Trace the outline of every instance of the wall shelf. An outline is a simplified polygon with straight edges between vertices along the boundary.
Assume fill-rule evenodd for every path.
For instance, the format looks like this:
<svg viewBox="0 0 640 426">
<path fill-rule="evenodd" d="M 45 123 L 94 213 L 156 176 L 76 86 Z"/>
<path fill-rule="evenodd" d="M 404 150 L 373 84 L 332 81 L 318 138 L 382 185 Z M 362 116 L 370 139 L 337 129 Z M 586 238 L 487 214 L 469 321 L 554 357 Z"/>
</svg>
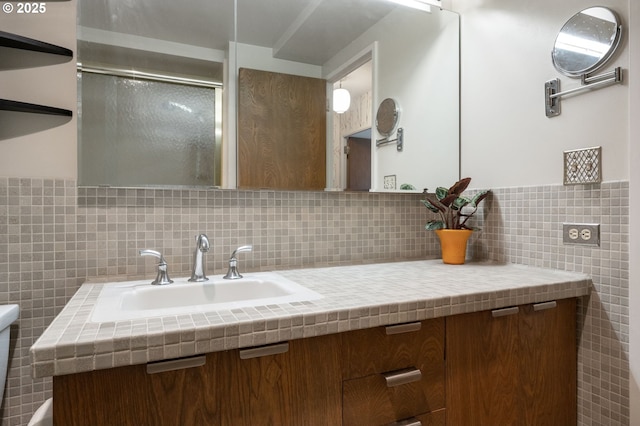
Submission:
<svg viewBox="0 0 640 426">
<path fill-rule="evenodd" d="M 35 104 L 21 102 L 3 99 L 0 99 L 0 111 L 5 111 L 29 113 L 52 115 L 71 117 L 72 115 L 72 111 L 64 109 L 53 107 Z"/>
<path fill-rule="evenodd" d="M 22 50 L 26 50 L 44 53 L 59 55 L 69 57 L 73 56 L 72 50 L 52 44 L 29 38 L 6 32 L 0 31 L 0 46 Z"/>
</svg>

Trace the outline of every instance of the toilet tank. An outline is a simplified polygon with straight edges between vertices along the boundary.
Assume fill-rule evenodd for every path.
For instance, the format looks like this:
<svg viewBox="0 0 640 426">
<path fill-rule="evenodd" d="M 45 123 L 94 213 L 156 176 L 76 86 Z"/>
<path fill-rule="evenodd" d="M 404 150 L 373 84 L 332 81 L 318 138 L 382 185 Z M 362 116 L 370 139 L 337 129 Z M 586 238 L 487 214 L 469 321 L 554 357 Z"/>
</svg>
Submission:
<svg viewBox="0 0 640 426">
<path fill-rule="evenodd" d="M 19 313 L 19 305 L 0 305 L 0 403 L 2 402 L 5 386 L 8 364 L 8 360 L 10 341 L 10 325 L 17 320 Z"/>
</svg>

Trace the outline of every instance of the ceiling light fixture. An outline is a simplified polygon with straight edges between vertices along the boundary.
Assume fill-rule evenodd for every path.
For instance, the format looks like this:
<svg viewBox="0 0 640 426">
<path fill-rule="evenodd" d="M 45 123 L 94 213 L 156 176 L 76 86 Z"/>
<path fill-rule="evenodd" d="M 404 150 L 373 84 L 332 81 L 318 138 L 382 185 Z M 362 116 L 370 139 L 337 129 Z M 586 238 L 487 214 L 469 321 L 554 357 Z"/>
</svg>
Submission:
<svg viewBox="0 0 640 426">
<path fill-rule="evenodd" d="M 340 82 L 340 88 L 334 89 L 333 94 L 333 109 L 335 113 L 341 114 L 345 112 L 349 109 L 350 103 L 350 93 L 345 89 L 341 88 L 341 80 Z"/>
</svg>

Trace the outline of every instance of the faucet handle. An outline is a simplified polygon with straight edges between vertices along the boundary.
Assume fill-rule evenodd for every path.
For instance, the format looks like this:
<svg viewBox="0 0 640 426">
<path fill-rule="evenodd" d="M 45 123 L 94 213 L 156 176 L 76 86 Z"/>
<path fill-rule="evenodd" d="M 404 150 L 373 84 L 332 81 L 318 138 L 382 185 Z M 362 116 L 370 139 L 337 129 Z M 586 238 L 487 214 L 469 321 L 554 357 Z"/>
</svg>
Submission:
<svg viewBox="0 0 640 426">
<path fill-rule="evenodd" d="M 143 250 L 139 250 L 139 254 L 142 256 L 153 256 L 159 259 L 157 276 L 155 280 L 150 283 L 153 285 L 163 285 L 173 283 L 168 274 L 168 265 L 162 254 L 160 252 L 153 250 L 145 249 Z"/>
<path fill-rule="evenodd" d="M 248 252 L 252 251 L 252 245 L 246 245 L 237 248 L 233 251 L 231 256 L 229 260 L 229 266 L 227 274 L 222 278 L 227 279 L 239 279 L 243 277 L 239 272 L 237 266 L 237 261 L 236 254 L 243 252 Z"/>
<path fill-rule="evenodd" d="M 251 252 L 252 250 L 252 245 L 247 245 L 239 247 L 232 252 L 231 259 L 235 258 L 237 253 L 246 252 Z"/>
</svg>

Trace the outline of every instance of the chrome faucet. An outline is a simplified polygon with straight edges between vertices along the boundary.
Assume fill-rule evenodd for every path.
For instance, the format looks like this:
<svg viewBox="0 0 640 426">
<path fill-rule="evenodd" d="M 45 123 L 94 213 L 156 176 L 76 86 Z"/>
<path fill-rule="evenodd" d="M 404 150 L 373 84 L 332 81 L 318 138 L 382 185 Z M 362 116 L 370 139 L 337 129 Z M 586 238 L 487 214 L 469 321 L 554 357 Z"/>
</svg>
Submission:
<svg viewBox="0 0 640 426">
<path fill-rule="evenodd" d="M 205 273 L 204 253 L 208 252 L 210 248 L 210 244 L 208 238 L 205 234 L 201 234 L 196 237 L 196 247 L 194 252 L 192 273 L 190 279 L 187 280 L 190 282 L 202 282 L 208 280 Z"/>
<path fill-rule="evenodd" d="M 234 250 L 229 260 L 229 268 L 227 274 L 222 278 L 227 279 L 239 279 L 243 277 L 239 272 L 237 266 L 237 261 L 236 254 L 242 252 L 249 252 L 253 250 L 251 244 L 246 246 L 242 246 Z"/>
<path fill-rule="evenodd" d="M 142 256 L 153 256 L 159 259 L 157 275 L 155 280 L 150 283 L 153 285 L 164 285 L 168 284 L 173 283 L 168 274 L 168 266 L 166 261 L 161 253 L 157 251 L 145 249 L 146 250 L 139 250 L 139 254 Z"/>
</svg>

